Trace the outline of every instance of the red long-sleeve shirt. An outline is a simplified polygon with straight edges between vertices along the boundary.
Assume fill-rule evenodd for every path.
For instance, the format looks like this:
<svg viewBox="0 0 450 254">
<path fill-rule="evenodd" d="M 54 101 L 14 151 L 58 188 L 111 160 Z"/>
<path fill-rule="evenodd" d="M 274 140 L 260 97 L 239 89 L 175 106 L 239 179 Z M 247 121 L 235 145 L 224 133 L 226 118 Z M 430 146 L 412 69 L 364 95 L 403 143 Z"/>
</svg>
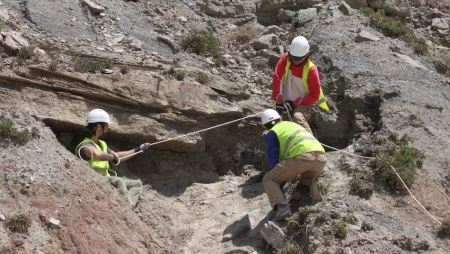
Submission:
<svg viewBox="0 0 450 254">
<path fill-rule="evenodd" d="M 309 60 L 308 56 L 300 66 L 296 66 L 291 62 L 287 79 L 287 82 L 283 86 L 283 91 L 280 91 L 280 89 L 283 78 L 288 57 L 288 53 L 284 53 L 276 65 L 273 77 L 272 86 L 272 98 L 278 103 L 288 100 L 294 101 L 294 106 L 303 105 L 312 105 L 319 99 L 320 91 L 320 80 L 318 70 L 316 66 L 311 67 L 307 79 L 309 93 L 307 94 L 304 88 L 302 76 L 303 76 L 303 68 Z"/>
</svg>

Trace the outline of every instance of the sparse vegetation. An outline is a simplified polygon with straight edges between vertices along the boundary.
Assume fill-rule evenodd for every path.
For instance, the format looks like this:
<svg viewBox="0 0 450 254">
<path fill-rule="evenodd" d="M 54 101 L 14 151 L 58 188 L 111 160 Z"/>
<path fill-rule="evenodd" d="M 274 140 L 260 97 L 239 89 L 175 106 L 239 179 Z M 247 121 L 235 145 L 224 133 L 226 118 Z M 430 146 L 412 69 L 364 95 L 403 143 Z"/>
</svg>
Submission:
<svg viewBox="0 0 450 254">
<path fill-rule="evenodd" d="M 380 178 L 380 180 L 384 181 L 389 187 L 394 188 L 398 188 L 403 185 L 393 170 L 390 166 L 391 164 L 408 187 L 409 187 L 414 183 L 416 174 L 416 169 L 422 167 L 423 161 L 421 160 L 425 157 L 416 149 L 405 145 L 392 144 L 390 147 L 385 150 L 381 150 L 377 152 L 376 158 L 373 164 L 375 171 Z"/>
<path fill-rule="evenodd" d="M 322 223 L 326 222 L 329 217 L 328 213 L 326 212 L 322 212 L 316 217 L 315 222 L 316 223 Z"/>
<path fill-rule="evenodd" d="M 72 59 L 74 66 L 73 66 L 75 71 L 85 73 L 95 73 L 103 70 L 112 68 L 113 64 L 111 60 L 109 59 L 104 60 L 100 61 L 90 59 L 88 58 L 76 57 Z"/>
<path fill-rule="evenodd" d="M 409 46 L 413 48 L 415 52 L 420 55 L 424 55 L 428 53 L 428 48 L 424 39 L 416 37 L 413 30 L 407 27 L 398 21 L 391 17 L 387 17 L 384 10 L 379 10 L 376 12 L 370 8 L 366 7 L 360 9 L 361 13 L 362 13 L 370 17 L 370 24 L 375 27 L 379 29 L 386 35 L 392 37 L 398 38 L 406 42 Z"/>
<path fill-rule="evenodd" d="M 120 71 L 122 75 L 123 74 L 124 75 L 129 73 L 130 71 L 130 69 L 128 65 L 123 65 L 120 67 Z"/>
<path fill-rule="evenodd" d="M 34 52 L 35 48 L 34 46 L 22 46 L 19 51 L 18 55 L 19 59 L 24 60 L 26 60 L 32 58 L 34 56 Z"/>
<path fill-rule="evenodd" d="M 235 32 L 230 35 L 230 40 L 232 44 L 238 45 L 242 45 L 248 43 L 255 38 L 259 37 L 261 34 L 261 32 L 253 27 L 249 27 L 241 26 L 236 29 Z"/>
<path fill-rule="evenodd" d="M 53 72 L 57 70 L 58 59 L 56 58 L 52 58 L 52 59 L 49 66 L 49 70 Z"/>
<path fill-rule="evenodd" d="M 353 179 L 350 181 L 351 193 L 354 194 L 358 195 L 359 197 L 368 199 L 373 193 L 374 188 L 373 183 L 372 174 L 365 172 L 358 172 L 353 174 Z"/>
<path fill-rule="evenodd" d="M 25 214 L 17 214 L 7 220 L 6 225 L 12 232 L 25 233 L 27 233 L 28 229 L 31 224 L 31 220 L 29 216 Z"/>
<path fill-rule="evenodd" d="M 257 70 L 261 70 L 270 69 L 270 67 L 266 60 L 260 57 L 256 57 L 251 60 L 252 66 L 254 68 Z"/>
<path fill-rule="evenodd" d="M 30 139 L 30 133 L 26 129 L 21 131 L 17 131 L 17 129 L 13 127 L 13 124 L 11 120 L 7 119 L 0 119 L 0 137 L 10 140 L 18 144 L 23 144 L 29 141 Z"/>
<path fill-rule="evenodd" d="M 302 228 L 305 223 L 307 218 L 309 214 L 317 212 L 317 211 L 308 206 L 303 206 L 305 207 L 301 207 L 298 212 L 294 213 L 292 216 L 287 219 L 289 227 L 290 226 L 296 228 Z"/>
<path fill-rule="evenodd" d="M 201 84 L 207 84 L 209 82 L 209 78 L 208 78 L 207 74 L 206 74 L 202 72 L 198 72 L 195 76 L 195 81 L 199 82 Z"/>
<path fill-rule="evenodd" d="M 438 232 L 438 234 L 441 238 L 445 238 L 450 237 L 450 219 L 449 219 L 442 221 L 442 225 Z"/>
<path fill-rule="evenodd" d="M 292 242 L 288 242 L 284 247 L 280 249 L 273 253 L 276 254 L 302 254 L 303 252 L 301 248 L 299 246 Z"/>
<path fill-rule="evenodd" d="M 183 81 L 186 75 L 186 72 L 181 70 L 177 70 L 179 71 L 176 71 L 175 76 L 178 81 Z"/>
<path fill-rule="evenodd" d="M 365 231 L 364 232 L 373 230 L 374 228 L 371 224 L 365 221 L 363 221 L 361 226 L 361 230 Z"/>
<path fill-rule="evenodd" d="M 347 223 L 344 221 L 340 221 L 334 225 L 334 236 L 338 238 L 345 239 L 347 235 L 347 231 L 346 226 L 347 228 Z"/>
<path fill-rule="evenodd" d="M 186 37 L 182 39 L 181 44 L 184 49 L 188 52 L 192 52 L 201 56 L 210 56 L 216 59 L 221 59 L 221 49 L 220 51 L 221 42 L 218 38 L 214 36 L 213 32 L 209 30 L 192 29 Z"/>
</svg>

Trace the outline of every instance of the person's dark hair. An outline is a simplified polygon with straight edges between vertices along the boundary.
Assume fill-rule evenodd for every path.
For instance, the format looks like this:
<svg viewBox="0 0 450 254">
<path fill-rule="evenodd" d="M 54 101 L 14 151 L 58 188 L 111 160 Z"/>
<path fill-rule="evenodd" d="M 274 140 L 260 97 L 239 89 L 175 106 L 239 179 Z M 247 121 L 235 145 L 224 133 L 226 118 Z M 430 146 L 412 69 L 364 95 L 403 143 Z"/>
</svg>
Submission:
<svg viewBox="0 0 450 254">
<path fill-rule="evenodd" d="M 105 127 L 105 123 L 99 122 L 95 123 L 88 123 L 88 124 L 85 128 L 85 137 L 91 138 L 95 133 L 96 132 L 96 128 L 97 124 L 100 124 L 102 127 L 103 128 Z"/>
<path fill-rule="evenodd" d="M 264 125 L 263 125 L 266 129 L 270 129 L 277 123 L 281 121 L 281 119 L 277 119 L 273 120 L 269 122 Z"/>
</svg>

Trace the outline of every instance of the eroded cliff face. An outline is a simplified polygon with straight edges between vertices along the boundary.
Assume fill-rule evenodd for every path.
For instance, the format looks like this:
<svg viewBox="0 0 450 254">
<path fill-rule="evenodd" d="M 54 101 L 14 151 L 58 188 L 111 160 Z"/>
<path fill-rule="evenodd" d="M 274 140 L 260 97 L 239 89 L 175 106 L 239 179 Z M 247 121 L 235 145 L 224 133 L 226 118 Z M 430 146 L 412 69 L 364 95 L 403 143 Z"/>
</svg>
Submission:
<svg viewBox="0 0 450 254">
<path fill-rule="evenodd" d="M 262 244 L 258 246 L 260 228 L 270 210 L 261 184 L 255 176 L 265 169 L 263 131 L 258 113 L 271 106 L 270 91 L 272 69 L 281 53 L 286 50 L 293 35 L 308 36 L 312 50 L 311 59 L 319 68 L 322 85 L 330 109 L 327 113 L 315 107 L 310 123 L 315 136 L 327 147 L 329 160 L 321 181 L 328 187 L 327 202 L 316 205 L 315 209 L 332 213 L 348 213 L 348 208 L 357 211 L 347 240 L 340 242 L 330 236 L 325 246 L 320 238 L 334 222 L 318 227 L 302 236 L 305 251 L 312 253 L 337 252 L 349 248 L 357 252 L 377 251 L 386 252 L 417 251 L 446 252 L 443 242 L 433 234 L 438 225 L 428 219 L 414 203 L 409 206 L 396 206 L 413 200 L 409 196 L 393 197 L 380 186 L 374 196 L 367 201 L 350 194 L 349 183 L 353 176 L 345 168 L 369 172 L 369 161 L 355 159 L 334 149 L 363 154 L 377 146 L 375 137 L 406 134 L 414 140 L 412 145 L 425 154 L 424 166 L 413 189 L 419 199 L 441 220 L 449 217 L 447 188 L 449 140 L 441 138 L 449 134 L 449 117 L 450 93 L 446 75 L 445 48 L 429 44 L 429 55 L 420 57 L 401 40 L 387 37 L 369 25 L 368 17 L 342 3 L 309 1 L 136 1 L 27 1 L 18 3 L 3 1 L 0 5 L 0 22 L 2 26 L 0 88 L 2 119 L 11 119 L 18 129 L 38 129 L 40 133 L 25 145 L 2 139 L 0 172 L 3 176 L 0 192 L 5 219 L 21 213 L 28 214 L 32 220 L 28 233 L 12 233 L 6 226 L 0 227 L 0 250 L 45 253 L 232 253 L 271 252 Z M 122 176 L 143 181 L 145 189 L 138 206 L 134 211 L 126 207 L 122 197 L 107 182 L 74 156 L 73 151 L 83 137 L 86 115 L 92 108 L 103 108 L 111 115 L 112 124 L 106 140 L 113 150 L 128 150 L 144 142 L 153 143 L 149 150 L 114 168 Z M 433 10 L 427 15 L 414 8 L 404 8 L 405 2 L 384 8 L 383 3 L 347 2 L 353 8 L 376 6 L 391 14 L 402 13 L 424 37 L 438 36 L 444 46 L 449 33 L 444 28 L 448 18 L 446 12 Z M 184 51 L 181 41 L 192 29 L 210 29 L 222 40 L 220 65 L 210 56 L 200 56 Z M 247 213 L 251 230 L 228 238 L 225 232 Z M 101 66 L 96 73 L 83 73 L 79 69 L 80 58 Z M 299 193 L 300 199 L 292 202 L 296 210 L 309 204 L 305 194 Z M 371 232 L 360 233 L 363 222 L 382 223 Z M 415 243 L 403 244 L 411 235 L 404 228 L 421 235 Z M 198 78 L 200 72 L 208 81 L 201 84 Z M 50 218 L 61 220 L 59 225 L 51 224 Z M 392 232 L 378 245 L 385 231 Z M 432 30 L 424 30 L 430 24 L 434 24 Z M 366 242 L 357 246 L 351 242 Z"/>
</svg>

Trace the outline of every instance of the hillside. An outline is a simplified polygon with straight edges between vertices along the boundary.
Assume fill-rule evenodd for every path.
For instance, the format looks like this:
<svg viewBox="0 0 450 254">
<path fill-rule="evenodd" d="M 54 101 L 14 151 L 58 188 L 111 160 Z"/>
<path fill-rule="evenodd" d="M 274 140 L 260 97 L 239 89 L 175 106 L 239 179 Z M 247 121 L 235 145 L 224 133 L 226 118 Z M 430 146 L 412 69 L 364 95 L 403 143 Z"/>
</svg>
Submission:
<svg viewBox="0 0 450 254">
<path fill-rule="evenodd" d="M 295 213 L 289 222 L 277 223 L 290 242 L 277 253 L 436 253 L 450 253 L 450 159 L 450 107 L 449 2 L 445 1 L 293 1 L 239 0 L 217 1 L 160 0 L 156 1 L 92 0 L 68 1 L 33 0 L 21 1 L 2 0 L 0 4 L 0 225 L 0 253 L 273 253 L 277 251 L 260 236 L 261 227 L 270 219 L 271 211 L 261 180 L 265 171 L 263 130 L 259 114 L 271 106 L 271 86 L 273 67 L 294 36 L 303 35 L 309 39 L 312 51 L 311 59 L 318 67 L 322 85 L 330 112 L 314 109 L 310 124 L 315 135 L 327 150 L 327 166 L 319 178 L 325 197 L 323 202 L 311 204 L 306 190 L 293 181 L 285 185 L 285 192 Z M 112 123 L 106 140 L 113 151 L 129 150 L 144 142 L 152 143 L 150 150 L 114 167 L 120 177 L 142 180 L 144 189 L 136 208 L 130 208 L 118 191 L 74 154 L 75 148 L 82 139 L 87 113 L 93 108 L 103 108 L 111 115 Z M 395 166 L 409 186 L 409 194 L 386 162 Z"/>
</svg>

